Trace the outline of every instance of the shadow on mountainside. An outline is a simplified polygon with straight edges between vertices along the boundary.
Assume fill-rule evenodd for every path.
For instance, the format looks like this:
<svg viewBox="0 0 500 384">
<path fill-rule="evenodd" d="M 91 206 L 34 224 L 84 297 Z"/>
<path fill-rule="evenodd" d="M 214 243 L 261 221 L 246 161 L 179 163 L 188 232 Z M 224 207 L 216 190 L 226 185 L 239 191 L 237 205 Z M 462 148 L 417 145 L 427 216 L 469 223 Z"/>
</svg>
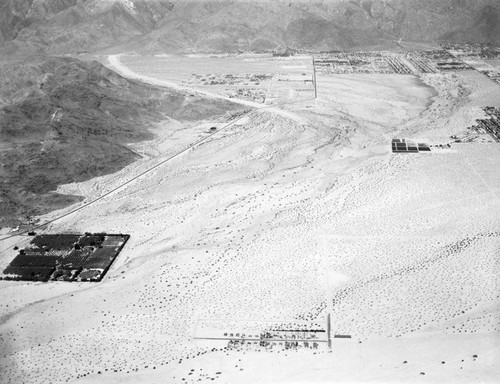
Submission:
<svg viewBox="0 0 500 384">
<path fill-rule="evenodd" d="M 38 215 L 80 201 L 83 197 L 62 195 L 54 192 L 59 184 L 82 181 L 98 176 L 115 172 L 136 160 L 139 156 L 127 148 L 126 144 L 154 138 L 148 129 L 154 123 L 169 117 L 174 119 L 195 121 L 242 107 L 229 102 L 209 100 L 197 97 L 189 97 L 179 92 L 163 88 L 157 88 L 124 78 L 96 62 L 84 62 L 74 59 L 37 56 L 0 65 L 0 174 L 0 226 L 20 224 L 26 216 Z"/>
</svg>

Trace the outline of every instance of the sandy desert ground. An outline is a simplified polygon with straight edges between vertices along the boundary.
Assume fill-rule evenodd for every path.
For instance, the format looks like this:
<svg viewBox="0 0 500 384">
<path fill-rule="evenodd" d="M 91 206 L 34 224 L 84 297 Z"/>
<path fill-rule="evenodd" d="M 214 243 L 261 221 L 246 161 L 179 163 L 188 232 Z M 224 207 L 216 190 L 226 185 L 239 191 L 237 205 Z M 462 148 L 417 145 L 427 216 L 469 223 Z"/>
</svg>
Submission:
<svg viewBox="0 0 500 384">
<path fill-rule="evenodd" d="M 451 149 L 419 154 L 391 154 L 391 138 L 421 139 L 431 143 L 448 143 L 450 135 L 464 130 L 483 115 L 480 106 L 500 106 L 500 87 L 474 71 L 453 74 L 403 75 L 317 75 L 317 98 L 287 98 L 288 104 L 260 109 L 266 104 L 246 105 L 254 110 L 209 139 L 93 205 L 51 224 L 47 231 L 129 233 L 130 240 L 101 284 L 0 282 L 0 377 L 2 383 L 200 383 L 381 382 L 440 383 L 498 382 L 500 378 L 500 215 L 500 144 L 453 144 Z M 199 319 L 213 319 L 233 327 L 238 321 L 288 323 L 301 322 L 324 323 L 329 313 L 334 334 L 350 334 L 352 339 L 334 339 L 332 349 L 267 350 L 256 347 L 231 351 L 219 342 L 193 339 Z M 156 139 L 133 147 L 143 158 L 119 172 L 83 183 L 60 186 L 60 191 L 83 195 L 89 202 L 205 136 L 210 126 L 224 127 L 223 119 L 194 125 L 179 121 L 165 121 L 156 126 Z M 141 61 L 126 66 L 115 56 L 111 65 L 122 72 L 163 86 L 174 80 L 151 68 L 147 76 L 134 69 Z M 0 242 L 0 267 L 7 266 L 14 245 L 25 245 L 27 238 Z M 64 210 L 42 217 L 43 221 L 59 216 Z"/>
</svg>

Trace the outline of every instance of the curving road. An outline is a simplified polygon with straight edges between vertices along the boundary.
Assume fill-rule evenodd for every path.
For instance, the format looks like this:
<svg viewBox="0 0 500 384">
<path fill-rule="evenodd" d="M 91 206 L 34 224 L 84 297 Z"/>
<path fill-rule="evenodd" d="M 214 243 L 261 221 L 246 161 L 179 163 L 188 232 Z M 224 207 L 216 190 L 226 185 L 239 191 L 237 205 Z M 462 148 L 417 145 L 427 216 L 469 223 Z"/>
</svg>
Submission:
<svg viewBox="0 0 500 384">
<path fill-rule="evenodd" d="M 139 174 L 100 196 L 79 206 L 72 210 L 43 223 L 22 231 L 0 238 L 0 242 L 19 236 L 24 235 L 31 231 L 45 227 L 49 224 L 80 211 L 93 204 L 105 198 L 166 163 L 172 160 L 203 143 L 215 135 L 228 128 L 245 117 L 249 116 L 253 112 L 264 109 L 270 111 L 299 122 L 304 123 L 304 120 L 299 116 L 291 112 L 279 109 L 279 106 L 299 103 L 316 99 L 316 95 L 310 99 L 282 103 L 275 106 L 271 106 L 235 98 L 230 98 L 226 96 L 206 91 L 179 85 L 175 83 L 136 73 L 121 63 L 120 58 L 123 54 L 108 55 L 109 67 L 123 76 L 132 79 L 137 79 L 152 85 L 163 86 L 183 92 L 200 94 L 206 97 L 226 100 L 232 102 L 248 106 L 253 108 L 214 132 L 193 143 L 157 164 L 145 170 Z"/>
</svg>

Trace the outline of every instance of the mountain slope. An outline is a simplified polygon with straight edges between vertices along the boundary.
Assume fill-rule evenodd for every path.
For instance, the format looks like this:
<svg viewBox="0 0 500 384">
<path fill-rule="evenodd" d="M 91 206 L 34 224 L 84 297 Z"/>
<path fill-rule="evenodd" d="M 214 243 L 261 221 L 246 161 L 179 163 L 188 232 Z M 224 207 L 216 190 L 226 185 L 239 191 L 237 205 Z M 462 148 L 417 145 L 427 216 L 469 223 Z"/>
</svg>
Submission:
<svg viewBox="0 0 500 384">
<path fill-rule="evenodd" d="M 124 44 L 139 50 L 183 52 L 190 51 L 227 51 L 239 49 L 249 50 L 270 49 L 280 46 L 321 50 L 349 48 L 372 43 L 382 39 L 431 40 L 440 39 L 500 43 L 500 6 L 497 0 L 387 0 L 277 1 L 273 0 L 249 1 L 225 0 L 105 0 L 4 0 L 0 10 L 0 42 L 14 41 L 26 44 L 37 44 L 47 53 L 61 53 L 97 50 Z"/>
<path fill-rule="evenodd" d="M 3 0 L 0 4 L 0 42 L 8 41 L 16 38 L 19 32 L 27 28 L 34 23 L 46 21 L 51 19 L 59 13 L 76 5 L 78 0 L 44 0 L 40 1 L 30 0 Z"/>
<path fill-rule="evenodd" d="M 155 29 L 157 21 L 172 9 L 172 4 L 165 0 L 107 0 L 103 1 L 89 0 L 43 0 L 39 1 L 23 0 L 19 3 L 15 0 L 6 0 L 3 6 L 3 20 L 0 20 L 4 26 L 0 35 L 5 42 L 14 39 L 24 42 L 36 42 L 46 46 L 46 53 L 74 52 L 98 49 L 128 41 L 134 37 L 144 35 Z"/>
<path fill-rule="evenodd" d="M 59 195 L 53 192 L 59 184 L 86 180 L 100 175 L 115 172 L 139 157 L 124 144 L 152 138 L 147 128 L 157 121 L 170 117 L 181 120 L 194 120 L 224 113 L 229 110 L 241 107 L 228 102 L 189 97 L 171 90 L 154 88 L 122 77 L 96 62 L 83 62 L 73 59 L 61 58 L 32 57 L 28 60 L 0 65 L 0 81 L 3 85 L 0 92 L 0 226 L 14 223 L 22 216 L 40 214 L 79 200 L 80 197 Z"/>
<path fill-rule="evenodd" d="M 138 50 L 183 52 L 190 51 L 226 51 L 240 49 L 249 50 L 270 49 L 280 46 L 321 50 L 350 48 L 384 39 L 429 40 L 442 39 L 500 43 L 500 6 L 497 0 L 375 0 L 289 1 L 263 0 L 259 1 L 215 0 L 63 0 L 4 0 L 1 19 L 0 40 L 39 44 L 48 53 L 62 53 L 84 51 L 93 51 L 126 43 Z"/>
</svg>

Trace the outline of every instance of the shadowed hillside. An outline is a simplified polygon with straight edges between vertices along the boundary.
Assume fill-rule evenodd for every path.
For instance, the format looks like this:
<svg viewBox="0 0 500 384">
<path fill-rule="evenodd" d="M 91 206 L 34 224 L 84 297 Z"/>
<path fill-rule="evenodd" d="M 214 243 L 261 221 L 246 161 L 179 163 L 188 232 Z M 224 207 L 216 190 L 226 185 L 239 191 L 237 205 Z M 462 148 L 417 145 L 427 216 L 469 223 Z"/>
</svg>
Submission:
<svg viewBox="0 0 500 384">
<path fill-rule="evenodd" d="M 164 89 L 158 89 L 125 79 L 96 62 L 82 62 L 74 59 L 59 58 L 32 57 L 27 60 L 0 65 L 0 82 L 2 86 L 0 94 L 0 216 L 0 225 L 14 222 L 22 216 L 42 213 L 78 201 L 80 197 L 59 195 L 53 192 L 59 184 L 86 180 L 99 175 L 115 172 L 139 157 L 124 144 L 152 138 L 147 129 L 151 124 L 168 116 L 181 120 L 194 120 L 223 113 L 229 109 L 235 108 L 232 103 L 209 101 L 194 97 L 186 98 L 183 94 Z"/>
</svg>

